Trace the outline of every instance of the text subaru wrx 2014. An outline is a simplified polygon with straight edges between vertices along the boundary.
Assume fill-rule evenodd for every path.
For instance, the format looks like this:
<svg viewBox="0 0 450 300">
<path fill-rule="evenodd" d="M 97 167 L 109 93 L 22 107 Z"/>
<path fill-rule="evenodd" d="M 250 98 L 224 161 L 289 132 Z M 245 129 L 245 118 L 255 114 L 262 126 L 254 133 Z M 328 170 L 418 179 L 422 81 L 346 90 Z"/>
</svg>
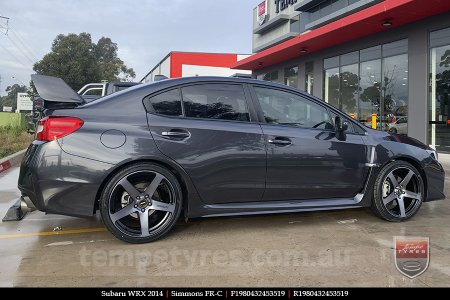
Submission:
<svg viewBox="0 0 450 300">
<path fill-rule="evenodd" d="M 403 221 L 415 216 L 423 202 L 443 199 L 444 171 L 433 149 L 409 137 L 368 129 L 330 105 L 299 90 L 279 84 L 240 78 L 201 77 L 166 80 L 134 87 L 87 104 L 61 80 L 53 77 L 33 75 L 32 79 L 41 98 L 45 100 L 45 118 L 39 121 L 36 138 L 27 151 L 21 166 L 19 187 L 24 197 L 28 197 L 39 210 L 49 213 L 77 216 L 91 216 L 99 210 L 106 227 L 118 238 L 135 244 L 153 241 L 167 234 L 181 216 L 186 220 L 190 218 L 279 213 L 371 207 L 377 215 L 389 221 Z"/>
</svg>

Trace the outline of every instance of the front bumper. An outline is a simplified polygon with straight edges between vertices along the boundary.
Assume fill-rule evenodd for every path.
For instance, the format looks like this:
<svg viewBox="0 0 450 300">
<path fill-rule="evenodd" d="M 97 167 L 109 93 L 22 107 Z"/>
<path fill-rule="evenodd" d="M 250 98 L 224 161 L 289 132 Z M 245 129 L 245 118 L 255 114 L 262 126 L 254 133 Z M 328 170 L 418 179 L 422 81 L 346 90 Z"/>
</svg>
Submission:
<svg viewBox="0 0 450 300">
<path fill-rule="evenodd" d="M 25 155 L 21 164 L 18 187 L 24 197 L 28 197 L 37 209 L 44 212 L 51 213 L 75 216 L 93 216 L 97 194 L 105 176 L 112 167 L 112 165 L 68 154 L 63 151 L 57 141 L 47 142 L 34 141 L 29 147 Z"/>
</svg>

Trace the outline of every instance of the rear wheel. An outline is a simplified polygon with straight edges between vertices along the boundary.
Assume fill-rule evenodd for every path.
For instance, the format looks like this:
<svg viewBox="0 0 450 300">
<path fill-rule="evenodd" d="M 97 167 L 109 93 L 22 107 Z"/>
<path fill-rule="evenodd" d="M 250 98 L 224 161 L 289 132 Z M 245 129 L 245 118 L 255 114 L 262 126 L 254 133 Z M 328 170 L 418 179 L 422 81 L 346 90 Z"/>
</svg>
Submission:
<svg viewBox="0 0 450 300">
<path fill-rule="evenodd" d="M 158 165 L 150 163 L 142 163 L 129 166 L 118 172 L 107 184 L 102 194 L 100 201 L 100 210 L 103 221 L 110 232 L 118 238 L 129 243 L 146 243 L 159 239 L 171 230 L 179 217 L 182 205 L 182 196 L 181 189 L 177 180 L 171 172 L 164 168 Z"/>
<path fill-rule="evenodd" d="M 377 215 L 386 220 L 394 222 L 403 221 L 413 217 L 418 211 L 423 201 L 424 195 L 424 185 L 422 177 L 416 168 L 412 165 L 403 161 L 394 161 L 385 166 L 380 172 L 377 178 L 374 189 L 374 196 L 372 208 Z"/>
</svg>

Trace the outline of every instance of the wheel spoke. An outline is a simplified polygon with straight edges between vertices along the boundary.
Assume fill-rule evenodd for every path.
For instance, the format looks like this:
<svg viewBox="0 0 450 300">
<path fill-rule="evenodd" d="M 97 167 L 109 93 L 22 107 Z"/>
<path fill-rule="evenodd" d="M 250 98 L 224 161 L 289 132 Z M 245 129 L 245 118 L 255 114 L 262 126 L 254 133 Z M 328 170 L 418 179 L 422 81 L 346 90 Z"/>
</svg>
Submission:
<svg viewBox="0 0 450 300">
<path fill-rule="evenodd" d="M 155 177 L 145 191 L 145 194 L 149 195 L 151 199 L 152 195 L 153 196 L 162 180 L 164 179 L 163 175 L 157 173 L 156 172 Z"/>
<path fill-rule="evenodd" d="M 152 210 L 163 211 L 173 213 L 175 209 L 175 205 L 158 201 L 156 201 L 152 200 L 152 206 L 149 208 Z"/>
<path fill-rule="evenodd" d="M 147 237 L 150 235 L 149 232 L 149 219 L 148 210 L 143 211 L 145 212 L 139 212 L 140 223 L 141 229 L 141 237 Z"/>
<path fill-rule="evenodd" d="M 406 191 L 405 196 L 406 197 L 414 199 L 421 200 L 421 194 L 412 192 L 410 191 Z"/>
<path fill-rule="evenodd" d="M 399 207 L 401 217 L 406 217 L 405 207 L 404 200 L 403 198 L 401 198 L 397 199 L 397 200 Z"/>
<path fill-rule="evenodd" d="M 390 178 L 391 183 L 393 186 L 393 188 L 397 187 L 399 185 L 397 180 L 394 175 L 393 172 L 390 172 L 388 176 L 389 180 Z"/>
<path fill-rule="evenodd" d="M 115 222 L 135 212 L 136 212 L 136 210 L 133 205 L 134 204 L 130 204 L 128 205 L 117 212 L 111 215 L 111 219 L 114 223 Z"/>
<path fill-rule="evenodd" d="M 123 178 L 119 183 L 124 189 L 132 198 L 133 200 L 137 198 L 136 197 L 140 195 L 140 192 L 135 188 L 133 184 L 129 182 L 127 178 Z"/>
<path fill-rule="evenodd" d="M 405 178 L 404 178 L 400 184 L 404 187 L 406 187 L 415 173 L 411 170 L 409 170 L 409 171 Z"/>
<path fill-rule="evenodd" d="M 396 195 L 393 191 L 390 195 L 383 199 L 384 206 L 385 205 L 386 205 L 396 199 L 397 196 Z"/>
</svg>

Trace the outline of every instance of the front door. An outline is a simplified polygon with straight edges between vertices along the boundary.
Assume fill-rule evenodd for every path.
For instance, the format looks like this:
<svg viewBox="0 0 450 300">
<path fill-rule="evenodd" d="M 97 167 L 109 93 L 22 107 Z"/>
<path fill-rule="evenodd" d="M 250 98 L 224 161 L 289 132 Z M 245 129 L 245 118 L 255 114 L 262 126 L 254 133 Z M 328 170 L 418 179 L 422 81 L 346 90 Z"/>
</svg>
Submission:
<svg viewBox="0 0 450 300">
<path fill-rule="evenodd" d="M 367 161 L 366 149 L 361 136 L 356 133 L 351 125 L 345 139 L 338 139 L 334 131 L 334 125 L 329 110 L 325 107 L 301 95 L 286 91 L 255 87 L 254 93 L 264 115 L 265 123 L 262 127 L 266 140 L 268 153 L 267 164 L 266 191 L 263 200 L 325 199 L 332 198 L 350 198 L 362 191 L 368 169 L 365 165 Z"/>
<path fill-rule="evenodd" d="M 191 178 L 204 203 L 232 203 L 252 201 L 260 201 L 265 188 L 266 154 L 264 139 L 260 125 L 251 121 L 257 117 L 248 103 L 249 96 L 242 84 L 211 83 L 186 86 L 174 89 L 146 99 L 146 107 L 152 112 L 148 114 L 148 125 L 160 151 L 181 165 Z"/>
</svg>

